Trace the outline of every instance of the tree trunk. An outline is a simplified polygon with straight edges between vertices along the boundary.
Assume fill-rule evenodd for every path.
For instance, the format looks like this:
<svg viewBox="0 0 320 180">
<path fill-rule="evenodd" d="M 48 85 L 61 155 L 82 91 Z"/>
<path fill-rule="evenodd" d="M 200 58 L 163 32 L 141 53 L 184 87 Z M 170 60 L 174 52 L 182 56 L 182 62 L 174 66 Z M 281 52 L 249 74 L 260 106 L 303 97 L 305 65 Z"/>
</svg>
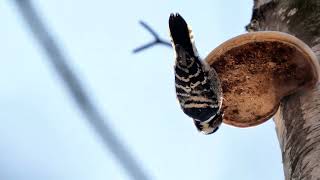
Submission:
<svg viewBox="0 0 320 180">
<path fill-rule="evenodd" d="M 281 105 L 274 119 L 276 125 L 276 129 L 282 153 L 284 171 L 286 180 L 320 180 L 320 86 L 318 83 L 317 87 L 311 90 L 297 93 L 293 95 L 289 96 L 282 100 Z M 245 27 L 249 31 L 261 31 L 268 30 L 285 32 L 293 35 L 300 39 L 310 46 L 320 61 L 320 0 L 254 0 L 254 5 L 252 17 L 250 24 Z"/>
</svg>

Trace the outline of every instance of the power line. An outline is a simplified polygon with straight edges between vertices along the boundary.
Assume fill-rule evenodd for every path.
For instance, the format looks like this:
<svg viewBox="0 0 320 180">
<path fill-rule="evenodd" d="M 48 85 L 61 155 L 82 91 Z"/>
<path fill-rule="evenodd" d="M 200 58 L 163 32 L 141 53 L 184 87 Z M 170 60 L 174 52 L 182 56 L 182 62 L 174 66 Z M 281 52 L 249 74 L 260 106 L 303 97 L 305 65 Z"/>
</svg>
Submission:
<svg viewBox="0 0 320 180">
<path fill-rule="evenodd" d="M 85 89 L 80 80 L 68 64 L 69 61 L 63 53 L 61 48 L 59 48 L 58 44 L 54 39 L 52 33 L 50 33 L 33 6 L 31 0 L 14 0 L 14 1 L 26 24 L 31 31 L 34 37 L 41 46 L 42 49 L 47 56 L 52 66 L 63 81 L 73 99 L 78 107 L 84 115 L 95 131 L 102 139 L 106 148 L 108 148 L 118 162 L 132 179 L 137 180 L 150 180 L 149 176 L 144 172 L 139 163 L 132 154 L 128 151 L 126 147 L 115 134 L 112 128 L 107 124 L 106 119 L 94 104 L 88 93 Z"/>
</svg>

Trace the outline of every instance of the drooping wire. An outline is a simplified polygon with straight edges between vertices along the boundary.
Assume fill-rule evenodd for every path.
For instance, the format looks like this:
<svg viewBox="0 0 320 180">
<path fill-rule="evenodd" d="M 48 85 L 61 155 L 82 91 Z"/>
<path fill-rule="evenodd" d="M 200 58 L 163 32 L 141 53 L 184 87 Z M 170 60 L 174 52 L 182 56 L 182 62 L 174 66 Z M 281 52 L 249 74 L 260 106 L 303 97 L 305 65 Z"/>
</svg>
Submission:
<svg viewBox="0 0 320 180">
<path fill-rule="evenodd" d="M 105 146 L 113 155 L 118 162 L 123 168 L 130 178 L 134 180 L 150 180 L 149 176 L 143 169 L 138 161 L 116 135 L 114 131 L 107 123 L 107 118 L 103 116 L 94 103 L 92 99 L 71 67 L 70 67 L 68 58 L 66 57 L 51 33 L 43 22 L 30 0 L 14 0 L 15 4 L 28 27 L 46 55 L 53 68 L 60 77 L 65 85 L 74 101 L 96 133 L 96 134 L 100 136 Z"/>
</svg>

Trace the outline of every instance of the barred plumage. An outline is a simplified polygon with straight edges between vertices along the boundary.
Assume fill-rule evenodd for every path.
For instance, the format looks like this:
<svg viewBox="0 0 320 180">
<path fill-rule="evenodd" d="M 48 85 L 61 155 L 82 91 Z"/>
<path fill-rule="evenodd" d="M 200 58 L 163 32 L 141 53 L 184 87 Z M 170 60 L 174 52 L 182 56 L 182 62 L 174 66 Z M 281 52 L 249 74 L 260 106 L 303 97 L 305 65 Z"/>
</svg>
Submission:
<svg viewBox="0 0 320 180">
<path fill-rule="evenodd" d="M 169 25 L 173 47 L 175 51 L 176 58 L 174 70 L 175 70 L 175 84 L 177 97 L 184 113 L 193 118 L 196 128 L 205 134 L 210 134 L 216 131 L 222 122 L 223 113 L 221 109 L 222 103 L 222 90 L 220 81 L 218 76 L 214 69 L 210 67 L 204 62 L 201 61 L 197 53 L 193 40 L 193 35 L 191 35 L 191 29 L 179 14 L 170 14 Z"/>
</svg>

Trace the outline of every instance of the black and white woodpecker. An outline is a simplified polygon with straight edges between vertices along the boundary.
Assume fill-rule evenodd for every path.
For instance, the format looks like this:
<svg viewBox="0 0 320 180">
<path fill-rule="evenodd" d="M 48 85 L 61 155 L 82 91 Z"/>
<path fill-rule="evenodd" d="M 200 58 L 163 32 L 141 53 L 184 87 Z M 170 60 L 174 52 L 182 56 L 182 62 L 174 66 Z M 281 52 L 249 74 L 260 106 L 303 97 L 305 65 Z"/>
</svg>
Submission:
<svg viewBox="0 0 320 180">
<path fill-rule="evenodd" d="M 222 104 L 222 90 L 220 80 L 215 70 L 203 61 L 201 61 L 194 44 L 192 31 L 183 18 L 177 13 L 175 14 L 171 14 L 169 20 L 169 27 L 172 40 L 172 44 L 175 51 L 175 64 L 174 68 L 175 72 L 175 82 L 176 94 L 181 107 L 185 114 L 194 119 L 193 120 L 195 125 L 199 131 L 205 134 L 210 134 L 216 132 L 223 121 L 223 112 L 221 108 Z"/>
</svg>

